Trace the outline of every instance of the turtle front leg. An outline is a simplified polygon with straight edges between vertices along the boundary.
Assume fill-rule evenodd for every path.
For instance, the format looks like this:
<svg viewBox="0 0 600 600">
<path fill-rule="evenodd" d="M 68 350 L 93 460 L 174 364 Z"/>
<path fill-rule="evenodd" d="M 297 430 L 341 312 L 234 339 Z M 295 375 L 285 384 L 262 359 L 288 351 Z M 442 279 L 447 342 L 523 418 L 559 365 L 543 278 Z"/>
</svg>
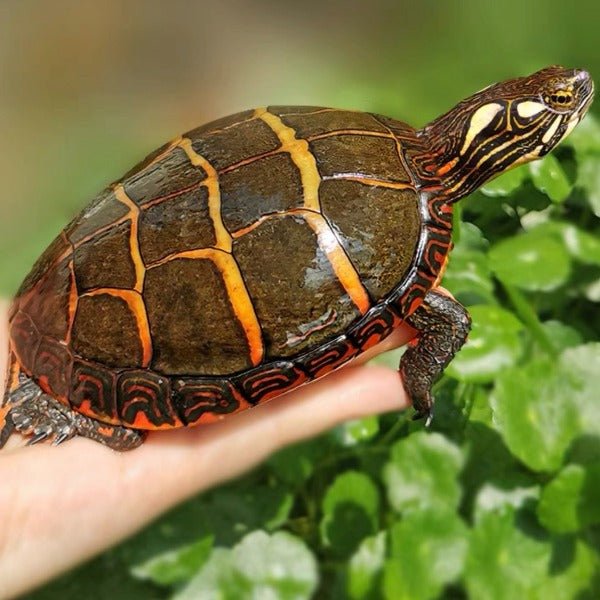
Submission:
<svg viewBox="0 0 600 600">
<path fill-rule="evenodd" d="M 4 446 L 11 434 L 16 431 L 29 438 L 28 444 L 32 445 L 50 439 L 53 444 L 57 445 L 77 435 L 95 440 L 115 450 L 123 451 L 136 448 L 143 442 L 146 436 L 145 432 L 141 432 L 121 426 L 105 424 L 90 417 L 80 414 L 43 392 L 35 382 L 24 374 L 20 374 L 17 386 L 7 393 L 0 409 L 0 449 Z"/>
<path fill-rule="evenodd" d="M 436 290 L 431 290 L 426 295 L 423 302 L 406 321 L 410 325 L 418 331 L 418 335 L 411 343 L 401 359 L 399 369 L 405 388 L 417 413 L 416 418 L 426 418 L 428 425 L 432 419 L 434 401 L 431 391 L 432 386 L 441 375 L 448 364 L 465 343 L 471 327 L 471 319 L 465 308 L 454 299 Z"/>
</svg>

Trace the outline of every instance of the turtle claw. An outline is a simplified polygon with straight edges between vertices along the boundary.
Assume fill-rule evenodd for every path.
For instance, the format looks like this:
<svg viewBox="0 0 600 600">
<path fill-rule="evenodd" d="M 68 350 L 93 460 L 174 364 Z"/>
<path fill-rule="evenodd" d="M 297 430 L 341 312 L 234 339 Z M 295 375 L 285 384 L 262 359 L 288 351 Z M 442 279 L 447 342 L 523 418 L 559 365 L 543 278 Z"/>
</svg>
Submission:
<svg viewBox="0 0 600 600">
<path fill-rule="evenodd" d="M 425 423 L 424 424 L 426 428 L 430 427 L 433 420 L 433 409 L 431 408 L 430 410 L 424 413 L 418 412 L 415 413 L 412 418 L 413 421 L 417 421 L 420 420 L 425 419 Z"/>
<path fill-rule="evenodd" d="M 46 430 L 38 432 L 34 435 L 27 441 L 27 446 L 31 446 L 44 441 L 50 436 L 51 432 Z"/>
<path fill-rule="evenodd" d="M 73 434 L 69 432 L 70 433 L 62 433 L 56 436 L 52 442 L 52 446 L 57 446 L 61 444 L 65 441 L 71 438 Z"/>
</svg>

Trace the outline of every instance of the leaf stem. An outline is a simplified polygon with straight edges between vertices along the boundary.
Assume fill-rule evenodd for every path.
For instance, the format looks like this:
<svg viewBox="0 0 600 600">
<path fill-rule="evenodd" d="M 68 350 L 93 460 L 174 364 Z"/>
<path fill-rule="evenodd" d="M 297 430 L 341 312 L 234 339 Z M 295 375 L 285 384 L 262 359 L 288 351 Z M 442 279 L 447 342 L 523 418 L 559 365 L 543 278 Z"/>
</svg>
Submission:
<svg viewBox="0 0 600 600">
<path fill-rule="evenodd" d="M 521 321 L 526 325 L 533 338 L 548 355 L 554 358 L 558 357 L 558 352 L 542 326 L 537 314 L 532 308 L 530 304 L 522 293 L 515 287 L 502 281 L 501 283 L 509 299 Z"/>
</svg>

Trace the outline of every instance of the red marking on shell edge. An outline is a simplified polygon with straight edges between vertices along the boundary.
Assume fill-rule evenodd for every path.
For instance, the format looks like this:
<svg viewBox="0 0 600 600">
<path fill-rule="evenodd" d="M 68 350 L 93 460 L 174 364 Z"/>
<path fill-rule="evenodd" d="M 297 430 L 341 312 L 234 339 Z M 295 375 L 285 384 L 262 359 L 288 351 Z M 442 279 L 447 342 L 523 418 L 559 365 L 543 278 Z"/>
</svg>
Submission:
<svg viewBox="0 0 600 600">
<path fill-rule="evenodd" d="M 43 376 L 38 377 L 37 382 L 38 384 L 44 392 L 48 394 L 53 395 L 53 393 L 50 386 L 48 378 L 46 375 L 41 375 Z"/>
<path fill-rule="evenodd" d="M 423 299 L 421 298 L 415 298 L 411 303 L 409 307 L 407 312 L 407 316 L 414 313 L 417 308 L 422 304 Z"/>
<path fill-rule="evenodd" d="M 232 393 L 238 402 L 238 407 L 234 410 L 228 413 L 204 412 L 197 421 L 192 424 L 192 426 L 212 423 L 220 421 L 230 416 L 251 408 L 253 406 L 245 400 L 236 390 Z"/>
<path fill-rule="evenodd" d="M 91 409 L 91 404 L 90 400 L 83 400 L 76 408 L 76 410 L 82 414 L 90 416 L 94 416 L 94 414 L 92 410 Z"/>
<path fill-rule="evenodd" d="M 346 341 L 344 347 L 336 346 L 327 351 L 320 356 L 318 356 L 304 363 L 304 366 L 309 373 L 311 378 L 315 379 L 323 376 L 333 371 L 341 366 L 358 354 L 359 350 L 350 343 L 352 342 Z"/>
<path fill-rule="evenodd" d="M 170 424 L 162 424 L 158 425 L 149 420 L 146 414 L 142 411 L 138 411 L 132 423 L 127 425 L 127 427 L 142 429 L 147 430 L 159 430 L 172 429 L 175 427 Z M 179 419 L 175 421 L 179 424 Z"/>
<path fill-rule="evenodd" d="M 260 404 L 281 395 L 286 392 L 296 388 L 309 380 L 308 376 L 304 373 L 297 369 L 294 369 L 295 378 L 291 379 L 284 371 L 274 369 L 261 374 L 261 376 L 254 379 L 250 382 L 249 398 L 252 400 L 256 397 L 256 402 Z M 271 387 L 272 389 L 262 392 L 265 388 Z"/>
</svg>

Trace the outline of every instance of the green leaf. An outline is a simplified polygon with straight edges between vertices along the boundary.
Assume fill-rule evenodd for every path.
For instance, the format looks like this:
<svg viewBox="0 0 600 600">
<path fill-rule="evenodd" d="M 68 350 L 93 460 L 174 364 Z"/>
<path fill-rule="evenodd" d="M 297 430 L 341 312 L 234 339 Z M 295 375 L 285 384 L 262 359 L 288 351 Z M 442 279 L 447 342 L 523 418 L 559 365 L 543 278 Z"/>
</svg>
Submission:
<svg viewBox="0 0 600 600">
<path fill-rule="evenodd" d="M 529 173 L 525 165 L 506 171 L 496 178 L 486 183 L 481 189 L 482 193 L 487 196 L 494 197 L 500 196 L 502 197 L 510 195 L 523 184 Z"/>
<path fill-rule="evenodd" d="M 458 475 L 464 461 L 461 449 L 440 434 L 419 431 L 396 443 L 392 448 L 390 461 L 385 465 L 383 476 L 387 489 L 389 503 L 396 511 L 406 512 L 428 508 L 455 508 L 460 500 L 461 492 L 458 480 Z"/>
<path fill-rule="evenodd" d="M 312 554 L 300 539 L 282 531 L 271 535 L 259 530 L 248 535 L 231 550 L 215 549 L 209 560 L 202 569 L 175 598 L 175 600 L 196 600 L 202 598 L 220 598 L 224 600 L 235 600 L 241 598 L 275 598 L 283 600 L 302 600 L 311 598 L 318 581 L 316 563 Z"/>
<path fill-rule="evenodd" d="M 582 337 L 578 330 L 559 321 L 555 320 L 544 322 L 542 325 L 546 335 L 557 352 L 561 352 L 568 348 L 578 346 L 582 341 Z"/>
<path fill-rule="evenodd" d="M 465 583 L 470 597 L 479 600 L 513 600 L 517 598 L 537 598 L 536 591 L 539 586 L 546 578 L 550 562 L 551 546 L 537 536 L 528 535 L 515 524 L 515 512 L 509 508 L 493 512 L 484 512 L 472 531 L 465 571 Z"/>
<path fill-rule="evenodd" d="M 591 209 L 596 216 L 600 217 L 600 155 L 586 155 L 578 160 L 578 167 L 577 186 L 582 188 L 585 192 L 585 197 Z"/>
<path fill-rule="evenodd" d="M 573 225 L 566 225 L 563 229 L 563 238 L 568 250 L 575 259 L 584 264 L 600 266 L 600 241 L 597 237 L 590 234 Z"/>
<path fill-rule="evenodd" d="M 551 235 L 556 239 L 561 241 L 571 256 L 580 263 L 600 266 L 600 240 L 597 236 L 593 235 L 570 223 L 561 221 L 548 221 L 530 230 L 532 234 L 543 235 Z"/>
<path fill-rule="evenodd" d="M 436 510 L 431 509 L 426 511 L 415 511 L 393 525 L 390 531 L 391 559 L 385 562 L 383 585 L 384 597 L 391 599 L 436 598 L 442 590 L 444 586 L 457 580 L 462 572 L 468 547 L 468 529 L 457 515 L 452 511 Z"/>
<path fill-rule="evenodd" d="M 580 430 L 578 414 L 572 397 L 573 389 L 573 380 L 564 373 L 558 371 L 554 362 L 546 357 L 532 361 L 521 368 L 510 369 L 500 374 L 491 400 L 494 413 L 494 423 L 512 453 L 530 468 L 536 471 L 554 471 L 560 467 L 567 449 Z"/>
<path fill-rule="evenodd" d="M 522 354 L 522 342 L 519 334 L 523 329 L 523 324 L 511 313 L 499 307 L 493 306 L 480 305 L 469 308 L 473 323 L 467 342 L 445 371 L 448 375 L 461 381 L 483 383 L 493 381 L 497 374 L 508 367 L 513 366 Z"/>
<path fill-rule="evenodd" d="M 594 342 L 565 350 L 560 359 L 560 371 L 573 382 L 570 388 L 569 392 L 577 409 L 582 430 L 590 436 L 600 437 L 600 403 L 598 399 L 598 391 L 600 387 L 600 343 Z"/>
<path fill-rule="evenodd" d="M 238 577 L 233 564 L 232 551 L 228 549 L 214 548 L 208 560 L 203 567 L 186 585 L 173 595 L 172 600 L 198 600 L 212 598 L 223 600 L 234 600 L 243 596 L 248 590 L 245 582 Z"/>
<path fill-rule="evenodd" d="M 443 285 L 456 297 L 466 304 L 471 304 L 479 302 L 494 303 L 495 299 L 493 293 L 493 283 L 487 257 L 479 251 L 474 251 L 457 246 L 453 251 L 443 279 Z"/>
<path fill-rule="evenodd" d="M 181 547 L 175 550 L 167 551 L 131 568 L 132 574 L 139 579 L 151 581 L 159 585 L 170 585 L 190 579 L 207 560 L 213 546 L 213 536 L 207 536 L 192 544 Z"/>
<path fill-rule="evenodd" d="M 569 136 L 566 143 L 572 146 L 577 154 L 578 158 L 587 154 L 600 153 L 600 123 L 594 115 L 588 114 Z"/>
<path fill-rule="evenodd" d="M 204 499 L 206 510 L 209 515 L 208 524 L 217 544 L 231 544 L 236 542 L 244 535 L 258 528 L 264 528 L 268 530 L 274 530 L 286 522 L 293 505 L 293 496 L 287 487 L 277 483 L 270 485 L 243 485 L 234 483 L 217 489 Z"/>
<path fill-rule="evenodd" d="M 541 583 L 537 591 L 537 597 L 541 599 L 555 598 L 560 599 L 590 599 L 599 596 L 592 591 L 592 589 L 600 571 L 600 560 L 598 554 L 587 544 L 580 540 L 565 536 L 554 540 L 552 561 L 559 566 L 550 569 L 551 573 Z"/>
<path fill-rule="evenodd" d="M 385 559 L 386 543 L 386 532 L 381 532 L 375 536 L 364 539 L 351 559 L 349 563 L 347 585 L 347 592 L 350 598 L 354 600 L 364 600 L 373 596 L 377 578 L 383 568 Z"/>
<path fill-rule="evenodd" d="M 500 241 L 490 251 L 489 256 L 491 268 L 499 279 L 507 284 L 531 291 L 548 291 L 558 288 L 566 282 L 570 273 L 570 259 L 563 245 L 551 235 L 539 235 L 532 231 Z"/>
<path fill-rule="evenodd" d="M 567 177 L 558 160 L 553 154 L 549 154 L 542 159 L 529 163 L 529 168 L 533 183 L 537 189 L 546 194 L 554 203 L 562 203 L 570 194 L 572 186 Z"/>
<path fill-rule="evenodd" d="M 312 476 L 314 470 L 314 466 L 320 455 L 324 453 L 323 441 L 310 440 L 308 441 L 299 443 L 281 450 L 268 459 L 268 465 L 275 475 L 282 481 L 296 487 L 301 485 Z"/>
<path fill-rule="evenodd" d="M 362 539 L 377 530 L 377 519 L 379 507 L 379 493 L 375 485 L 368 476 L 356 471 L 347 471 L 337 477 L 326 491 L 322 504 L 323 515 L 320 525 L 321 538 L 325 547 L 330 547 L 337 555 L 346 556 L 354 552 Z"/>
<path fill-rule="evenodd" d="M 540 491 L 539 486 L 535 485 L 524 487 L 519 486 L 507 488 L 502 488 L 490 483 L 486 483 L 478 492 L 475 502 L 475 520 L 479 520 L 483 512 L 497 511 L 509 507 L 516 509 L 521 509 L 532 501 L 538 499 Z"/>
<path fill-rule="evenodd" d="M 376 436 L 379 431 L 379 419 L 375 416 L 369 416 L 363 418 L 345 422 L 332 430 L 332 435 L 339 445 L 343 447 L 352 447 L 369 440 Z"/>
<path fill-rule="evenodd" d="M 258 531 L 248 535 L 233 549 L 232 558 L 236 569 L 251 585 L 254 598 L 270 597 L 286 600 L 310 598 L 317 585 L 318 577 L 315 559 L 310 551 L 301 540 L 285 532 L 278 532 L 270 536 L 264 532 Z"/>
<path fill-rule="evenodd" d="M 499 433 L 490 425 L 470 420 L 464 430 L 465 449 L 467 456 L 467 460 L 461 476 L 465 496 L 462 500 L 461 507 L 467 515 L 472 516 L 474 506 L 478 499 L 480 491 L 487 486 L 492 486 L 506 490 L 510 490 L 516 487 L 525 487 L 532 484 L 523 472 L 522 466 L 510 452 Z"/>
<path fill-rule="evenodd" d="M 584 465 L 568 465 L 551 481 L 545 487 L 541 496 L 537 511 L 540 522 L 549 530 L 558 533 L 568 533 L 575 532 L 590 525 L 600 523 L 600 462 L 594 464 Z"/>
</svg>

